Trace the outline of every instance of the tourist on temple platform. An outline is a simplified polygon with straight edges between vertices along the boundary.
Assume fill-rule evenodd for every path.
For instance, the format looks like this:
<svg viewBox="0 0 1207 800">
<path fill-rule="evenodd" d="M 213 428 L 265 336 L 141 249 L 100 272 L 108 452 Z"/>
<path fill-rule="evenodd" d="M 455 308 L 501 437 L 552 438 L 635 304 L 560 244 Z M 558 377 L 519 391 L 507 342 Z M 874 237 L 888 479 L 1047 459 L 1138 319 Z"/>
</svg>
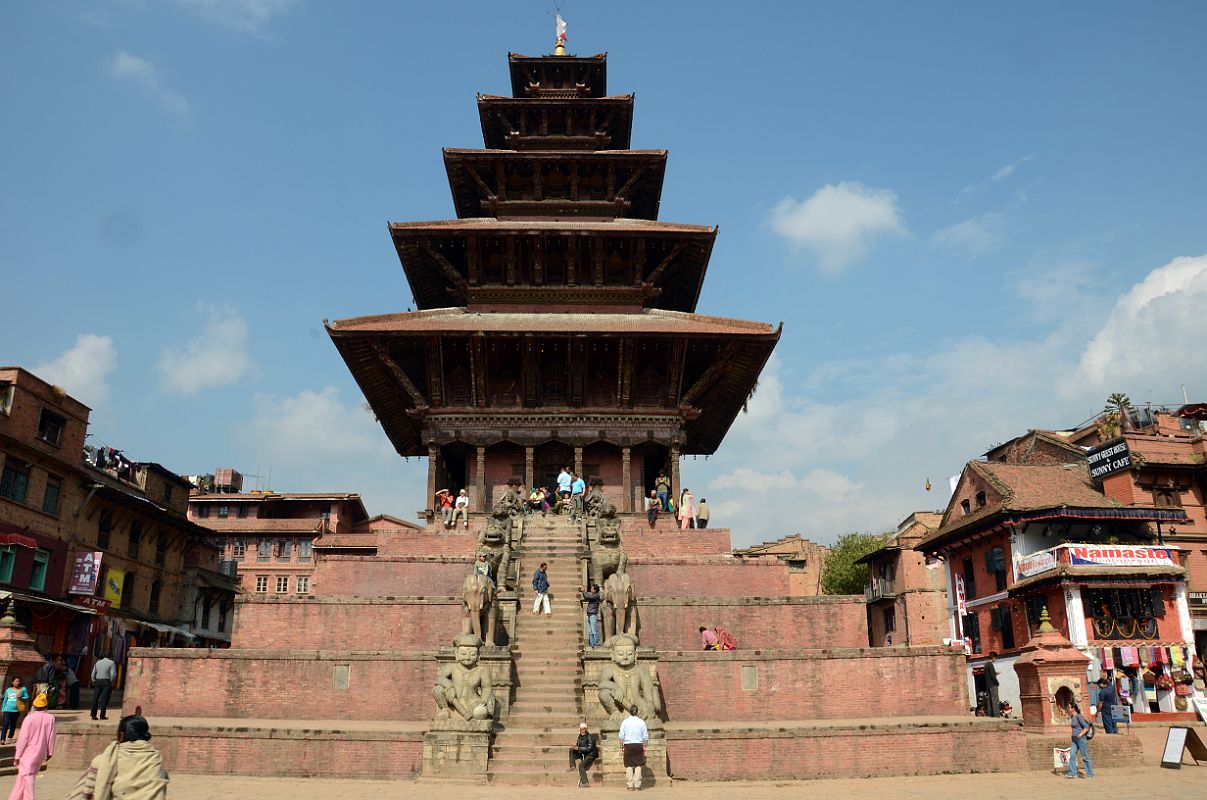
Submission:
<svg viewBox="0 0 1207 800">
<path fill-rule="evenodd" d="M 469 498 L 465 489 L 461 489 L 455 501 L 450 524 L 449 527 L 455 528 L 457 523 L 458 518 L 462 519 L 464 524 L 464 528 L 468 530 L 468 518 Z"/>
<path fill-rule="evenodd" d="M 528 497 L 525 507 L 526 514 L 530 516 L 538 511 L 544 512 L 544 507 L 545 503 L 543 490 L 539 487 L 534 486 Z"/>
<path fill-rule="evenodd" d="M 454 504 L 453 499 L 450 493 L 447 489 L 440 489 L 435 496 L 436 503 L 441 512 L 443 522 L 446 528 L 451 527 L 451 520 Z"/>
<path fill-rule="evenodd" d="M 598 585 L 592 583 L 590 588 L 582 592 L 582 598 L 586 603 L 586 611 L 590 648 L 596 648 L 600 645 L 599 611 L 601 596 Z"/>
<path fill-rule="evenodd" d="M 492 586 L 496 585 L 491 574 L 491 565 L 485 553 L 479 555 L 478 561 L 474 563 L 473 573 L 484 576 L 490 581 Z"/>
<path fill-rule="evenodd" d="M 714 629 L 717 639 L 714 649 L 721 651 L 732 651 L 737 649 L 737 641 L 735 636 L 726 629 L 717 625 Z"/>
<path fill-rule="evenodd" d="M 1117 734 L 1117 725 L 1113 717 L 1112 706 L 1120 704 L 1115 685 L 1104 673 L 1098 680 L 1097 704 L 1098 718 L 1106 734 Z"/>
<path fill-rule="evenodd" d="M 140 715 L 124 716 L 119 723 L 116 740 L 108 745 L 104 751 L 93 759 L 68 796 L 68 800 L 92 800 L 96 798 L 110 798 L 114 800 L 166 800 L 169 777 L 160 754 L 150 743 L 151 736 L 147 721 Z"/>
<path fill-rule="evenodd" d="M 98 709 L 100 719 L 106 719 L 108 706 L 112 691 L 112 684 L 116 677 L 116 663 L 106 654 L 100 658 L 94 663 L 91 675 L 91 681 L 93 689 L 93 701 L 91 709 L 91 718 L 94 720 L 98 719 Z"/>
<path fill-rule="evenodd" d="M 546 487 L 542 487 L 545 495 L 545 505 L 547 509 L 552 510 L 556 513 L 559 513 L 558 505 L 559 501 L 557 495 L 552 488 Z"/>
<path fill-rule="evenodd" d="M 569 466 L 564 466 L 557 477 L 557 482 L 559 495 L 563 499 L 569 499 L 571 492 L 571 488 L 573 479 L 571 471 Z"/>
<path fill-rule="evenodd" d="M 46 694 L 47 707 L 53 709 L 65 705 L 67 684 L 67 668 L 63 656 L 58 655 L 39 669 L 34 678 L 35 684 L 44 684 L 44 686 L 36 686 L 37 692 Z"/>
<path fill-rule="evenodd" d="M 576 521 L 582 518 L 584 508 L 583 504 L 586 490 L 586 482 L 576 473 L 572 473 L 571 495 L 572 509 L 572 520 Z"/>
<path fill-rule="evenodd" d="M 628 710 L 630 716 L 621 722 L 618 737 L 623 753 L 623 762 L 626 774 L 626 785 L 628 790 L 640 790 L 642 782 L 642 769 L 645 763 L 644 748 L 649 738 L 647 724 L 638 715 L 638 705 L 631 705 Z"/>
<path fill-rule="evenodd" d="M 35 780 L 44 762 L 49 760 L 53 755 L 55 747 L 55 717 L 47 713 L 48 699 L 45 694 L 40 694 L 34 699 L 33 709 L 22 723 L 15 747 L 13 763 L 17 768 L 16 780 L 8 800 L 35 800 Z"/>
<path fill-rule="evenodd" d="M 21 677 L 13 677 L 10 687 L 4 690 L 3 702 L 0 711 L 3 718 L 2 727 L 0 727 L 0 745 L 7 744 L 14 740 L 17 732 L 18 723 L 22 709 L 27 703 L 29 699 L 28 690 L 23 686 Z"/>
<path fill-rule="evenodd" d="M 669 502 L 671 486 L 669 480 L 666 476 L 664 471 L 661 471 L 655 481 L 655 490 L 661 502 L 663 510 L 669 510 Z"/>
<path fill-rule="evenodd" d="M 708 525 L 710 514 L 705 498 L 701 498 L 696 507 L 696 527 L 700 529 L 706 529 Z"/>
<path fill-rule="evenodd" d="M 546 570 L 547 564 L 542 562 L 538 570 L 533 573 L 532 584 L 535 594 L 535 598 L 533 608 L 533 614 L 539 613 L 543 605 L 543 610 L 546 615 L 551 614 L 551 608 L 548 594 L 550 588 Z"/>
<path fill-rule="evenodd" d="M 701 637 L 703 649 L 707 651 L 716 649 L 715 645 L 717 644 L 717 636 L 715 632 L 707 627 L 701 626 L 699 630 Z"/>
<path fill-rule="evenodd" d="M 651 528 L 655 527 L 659 514 L 662 509 L 662 502 L 655 490 L 651 490 L 650 495 L 646 500 L 646 512 L 648 523 Z"/>
<path fill-rule="evenodd" d="M 577 741 L 575 745 L 569 749 L 570 770 L 574 770 L 576 765 L 579 773 L 579 786 L 585 788 L 589 786 L 587 771 L 598 757 L 598 748 L 594 737 L 589 731 L 586 722 L 580 723 Z"/>
<path fill-rule="evenodd" d="M 1085 778 L 1094 778 L 1093 769 L 1088 747 L 1088 739 L 1092 736 L 1093 726 L 1082 714 L 1077 702 L 1072 702 L 1069 707 L 1071 712 L 1070 722 L 1071 726 L 1071 747 L 1069 753 L 1068 770 L 1065 777 L 1073 779 L 1078 777 L 1077 754 L 1080 753 L 1085 767 Z"/>
<path fill-rule="evenodd" d="M 680 529 L 694 528 L 695 525 L 693 516 L 694 512 L 694 496 L 689 489 L 684 488 L 680 500 L 678 514 L 680 521 Z"/>
</svg>

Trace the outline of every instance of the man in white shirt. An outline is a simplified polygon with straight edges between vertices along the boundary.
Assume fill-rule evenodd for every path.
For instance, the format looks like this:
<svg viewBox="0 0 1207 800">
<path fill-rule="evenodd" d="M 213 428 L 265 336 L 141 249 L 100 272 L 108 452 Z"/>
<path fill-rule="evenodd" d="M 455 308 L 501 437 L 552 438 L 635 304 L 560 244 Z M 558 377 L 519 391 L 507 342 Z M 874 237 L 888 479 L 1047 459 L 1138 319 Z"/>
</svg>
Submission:
<svg viewBox="0 0 1207 800">
<path fill-rule="evenodd" d="M 91 680 L 93 688 L 93 703 L 91 709 L 91 718 L 94 720 L 98 719 L 98 709 L 100 713 L 99 720 L 107 719 L 107 709 L 112 690 L 112 683 L 116 676 L 116 663 L 107 656 L 103 656 L 94 663 L 91 675 Z"/>
<path fill-rule="evenodd" d="M 565 466 L 557 477 L 557 484 L 560 497 L 564 500 L 569 500 L 573 481 L 569 465 Z"/>
<path fill-rule="evenodd" d="M 626 774 L 626 785 L 629 790 L 640 790 L 642 782 L 642 769 L 645 762 L 644 747 L 649 737 L 647 725 L 638 715 L 638 707 L 632 704 L 628 709 L 629 715 L 621 724 L 618 736 L 623 752 L 623 758 Z"/>
</svg>

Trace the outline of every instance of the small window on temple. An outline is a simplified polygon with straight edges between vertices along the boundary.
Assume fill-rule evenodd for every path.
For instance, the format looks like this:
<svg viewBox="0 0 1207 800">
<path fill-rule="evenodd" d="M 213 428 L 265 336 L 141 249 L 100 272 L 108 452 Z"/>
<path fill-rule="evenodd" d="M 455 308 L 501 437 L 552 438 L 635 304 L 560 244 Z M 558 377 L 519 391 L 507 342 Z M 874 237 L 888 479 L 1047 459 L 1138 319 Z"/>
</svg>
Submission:
<svg viewBox="0 0 1207 800">
<path fill-rule="evenodd" d="M 964 515 L 967 515 L 971 513 L 971 504 L 969 500 L 966 499 L 961 501 L 961 508 Z"/>
<path fill-rule="evenodd" d="M 975 497 L 977 509 L 982 508 L 986 505 L 986 493 L 982 491 L 977 492 Z"/>
<path fill-rule="evenodd" d="M 1180 508 L 1182 505 L 1181 492 L 1179 488 L 1171 485 L 1156 487 L 1152 490 L 1154 505 L 1157 507 L 1167 507 Z"/>
</svg>

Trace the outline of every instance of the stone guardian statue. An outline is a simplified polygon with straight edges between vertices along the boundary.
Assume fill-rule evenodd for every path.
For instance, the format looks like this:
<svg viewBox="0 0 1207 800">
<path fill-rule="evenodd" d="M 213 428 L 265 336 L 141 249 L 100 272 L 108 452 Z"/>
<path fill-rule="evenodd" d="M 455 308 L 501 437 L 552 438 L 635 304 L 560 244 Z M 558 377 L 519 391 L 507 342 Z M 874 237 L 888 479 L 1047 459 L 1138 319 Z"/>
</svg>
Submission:
<svg viewBox="0 0 1207 800">
<path fill-rule="evenodd" d="M 489 720 L 494 717 L 496 705 L 491 668 L 479 664 L 481 641 L 476 634 L 459 635 L 453 642 L 455 649 L 455 663 L 439 666 L 433 697 L 439 709 L 435 719 Z"/>
<path fill-rule="evenodd" d="M 611 723 L 618 724 L 626 717 L 630 706 L 637 706 L 637 715 L 648 722 L 656 720 L 662 705 L 654 683 L 654 678 L 649 667 L 637 661 L 637 639 L 626 634 L 619 634 L 611 641 L 611 653 L 612 663 L 605 666 L 600 675 L 598 697 Z"/>
</svg>

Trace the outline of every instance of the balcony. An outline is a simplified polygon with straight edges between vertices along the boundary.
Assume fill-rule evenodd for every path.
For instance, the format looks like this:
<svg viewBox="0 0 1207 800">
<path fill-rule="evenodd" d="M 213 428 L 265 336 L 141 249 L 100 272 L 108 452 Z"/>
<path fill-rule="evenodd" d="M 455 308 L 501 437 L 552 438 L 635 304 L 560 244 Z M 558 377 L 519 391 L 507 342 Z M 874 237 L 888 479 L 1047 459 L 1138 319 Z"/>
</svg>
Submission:
<svg viewBox="0 0 1207 800">
<path fill-rule="evenodd" d="M 1092 573 L 1098 571 L 1119 572 L 1121 568 L 1133 568 L 1139 571 L 1155 569 L 1163 571 L 1180 572 L 1178 552 L 1179 548 L 1169 545 L 1082 543 L 1067 543 L 1026 555 L 1017 564 L 1019 580 L 1062 569 L 1078 573 Z"/>
<path fill-rule="evenodd" d="M 878 600 L 895 598 L 899 592 L 898 583 L 895 578 L 889 579 L 877 577 L 871 577 L 869 583 L 865 585 L 865 597 L 867 602 L 873 602 Z"/>
</svg>

